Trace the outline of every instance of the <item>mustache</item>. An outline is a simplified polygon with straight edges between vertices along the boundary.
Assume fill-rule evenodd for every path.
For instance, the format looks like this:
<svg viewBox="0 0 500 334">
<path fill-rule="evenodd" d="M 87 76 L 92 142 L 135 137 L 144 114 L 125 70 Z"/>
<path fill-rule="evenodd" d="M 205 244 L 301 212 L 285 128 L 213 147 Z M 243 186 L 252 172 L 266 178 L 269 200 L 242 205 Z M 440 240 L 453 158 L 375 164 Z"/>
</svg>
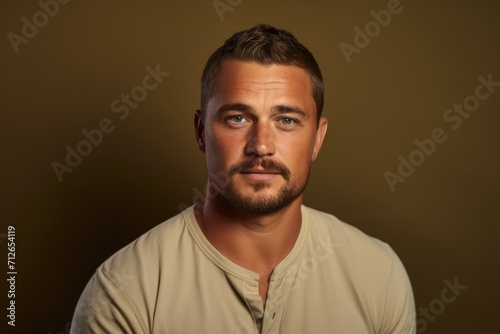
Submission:
<svg viewBox="0 0 500 334">
<path fill-rule="evenodd" d="M 260 167 L 265 170 L 281 174 L 285 180 L 289 180 L 291 173 L 289 169 L 283 164 L 275 160 L 271 159 L 254 159 L 252 160 L 243 161 L 233 166 L 229 171 L 229 175 L 232 176 L 244 170 L 251 169 L 256 167 Z"/>
</svg>

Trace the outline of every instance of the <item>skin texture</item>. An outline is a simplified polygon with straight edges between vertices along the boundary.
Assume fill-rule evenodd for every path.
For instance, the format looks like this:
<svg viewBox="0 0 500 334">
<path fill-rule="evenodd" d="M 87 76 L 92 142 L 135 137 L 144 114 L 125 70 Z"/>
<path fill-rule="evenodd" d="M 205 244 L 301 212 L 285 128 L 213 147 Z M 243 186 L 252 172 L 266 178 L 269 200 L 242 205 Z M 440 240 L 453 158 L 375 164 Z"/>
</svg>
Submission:
<svg viewBox="0 0 500 334">
<path fill-rule="evenodd" d="M 208 178 L 207 192 L 215 196 L 207 196 L 206 201 L 197 205 L 195 213 L 199 226 L 211 244 L 232 262 L 260 274 L 259 291 L 264 304 L 269 280 L 273 269 L 291 250 L 298 236 L 301 225 L 300 207 L 303 199 L 302 192 L 307 182 L 311 164 L 317 157 L 327 130 L 327 121 L 325 117 L 317 118 L 316 105 L 311 93 L 310 75 L 303 69 L 295 66 L 273 64 L 269 65 L 233 60 L 224 63 L 208 103 L 206 114 L 196 111 L 194 120 L 199 149 L 205 153 Z"/>
</svg>

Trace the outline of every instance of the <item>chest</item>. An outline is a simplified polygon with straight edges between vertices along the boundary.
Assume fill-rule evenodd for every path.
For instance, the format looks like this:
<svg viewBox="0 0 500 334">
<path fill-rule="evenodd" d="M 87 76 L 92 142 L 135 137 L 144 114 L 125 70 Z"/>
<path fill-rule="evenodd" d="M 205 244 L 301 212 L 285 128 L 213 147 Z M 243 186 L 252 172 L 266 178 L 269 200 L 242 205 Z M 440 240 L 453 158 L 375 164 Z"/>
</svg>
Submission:
<svg viewBox="0 0 500 334">
<path fill-rule="evenodd" d="M 309 333 L 328 334 L 335 330 L 341 333 L 371 333 L 369 321 L 363 311 L 352 302 L 355 298 L 346 294 L 348 289 L 333 290 L 321 288 L 328 279 L 318 270 L 307 274 L 298 274 L 270 280 L 270 275 L 261 275 L 258 281 L 251 281 L 225 274 L 208 276 L 191 276 L 166 287 L 160 294 L 165 297 L 157 300 L 155 316 L 152 322 L 154 326 L 153 333 L 249 333 L 256 334 Z"/>
</svg>

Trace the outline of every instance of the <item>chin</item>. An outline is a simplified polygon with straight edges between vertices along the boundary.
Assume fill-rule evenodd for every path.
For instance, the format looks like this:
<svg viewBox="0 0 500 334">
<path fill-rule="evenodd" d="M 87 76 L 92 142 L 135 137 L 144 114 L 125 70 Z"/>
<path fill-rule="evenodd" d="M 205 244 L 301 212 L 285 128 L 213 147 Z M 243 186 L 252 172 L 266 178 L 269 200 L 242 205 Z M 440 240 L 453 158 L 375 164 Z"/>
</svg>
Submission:
<svg viewBox="0 0 500 334">
<path fill-rule="evenodd" d="M 291 192 L 290 189 L 285 188 L 275 189 L 271 189 L 266 183 L 266 186 L 259 190 L 252 189 L 249 191 L 241 191 L 241 187 L 236 192 L 235 188 L 228 189 L 224 196 L 230 207 L 234 208 L 237 212 L 260 216 L 275 214 L 290 206 L 300 194 Z"/>
</svg>

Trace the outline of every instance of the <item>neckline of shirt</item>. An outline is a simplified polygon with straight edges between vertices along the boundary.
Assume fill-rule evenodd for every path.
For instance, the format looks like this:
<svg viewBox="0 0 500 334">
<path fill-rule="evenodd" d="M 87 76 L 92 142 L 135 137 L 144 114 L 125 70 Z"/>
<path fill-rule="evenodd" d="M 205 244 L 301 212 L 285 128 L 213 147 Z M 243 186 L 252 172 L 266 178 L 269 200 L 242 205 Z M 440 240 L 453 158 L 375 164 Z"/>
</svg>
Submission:
<svg viewBox="0 0 500 334">
<path fill-rule="evenodd" d="M 197 245 L 207 258 L 222 270 L 228 274 L 235 276 L 243 280 L 258 284 L 259 274 L 238 265 L 228 259 L 214 247 L 204 235 L 195 218 L 194 209 L 195 205 L 193 205 L 182 212 L 183 219 L 191 236 Z M 301 210 L 302 220 L 299 234 L 292 249 L 281 262 L 276 265 L 271 276 L 271 280 L 277 279 L 286 273 L 287 269 L 293 265 L 297 260 L 299 255 L 303 249 L 309 230 L 309 218 L 307 208 L 301 204 Z"/>
</svg>

